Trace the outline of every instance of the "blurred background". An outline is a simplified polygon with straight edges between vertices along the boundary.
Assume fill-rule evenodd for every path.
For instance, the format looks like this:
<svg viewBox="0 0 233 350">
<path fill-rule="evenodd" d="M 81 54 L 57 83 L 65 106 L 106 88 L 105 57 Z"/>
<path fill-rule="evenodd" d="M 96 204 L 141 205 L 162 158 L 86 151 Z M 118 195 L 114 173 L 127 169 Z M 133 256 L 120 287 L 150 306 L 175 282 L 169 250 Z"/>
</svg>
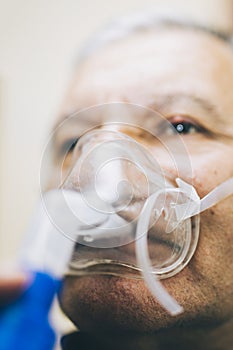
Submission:
<svg viewBox="0 0 233 350">
<path fill-rule="evenodd" d="M 0 204 L 0 261 L 15 257 L 23 233 L 39 193 L 39 170 L 42 151 L 68 83 L 72 77 L 72 73 L 80 48 L 91 35 L 104 25 L 116 17 L 133 12 L 139 12 L 153 9 L 163 13 L 177 13 L 187 19 L 194 19 L 206 24 L 211 24 L 216 27 L 225 30 L 231 30 L 233 22 L 233 8 L 231 0 L 179 0 L 96 0 L 10 0 L 6 1 L 0 0 L 0 7 L 0 156 L 1 174 L 0 189 L 1 193 Z"/>
</svg>

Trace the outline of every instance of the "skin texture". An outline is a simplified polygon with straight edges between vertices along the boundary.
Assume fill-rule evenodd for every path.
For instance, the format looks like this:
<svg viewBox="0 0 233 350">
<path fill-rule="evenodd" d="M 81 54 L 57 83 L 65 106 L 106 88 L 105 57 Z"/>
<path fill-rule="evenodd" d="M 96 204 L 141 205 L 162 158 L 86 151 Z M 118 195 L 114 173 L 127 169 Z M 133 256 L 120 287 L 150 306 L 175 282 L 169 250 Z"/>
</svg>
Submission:
<svg viewBox="0 0 233 350">
<path fill-rule="evenodd" d="M 59 116 L 59 121 L 74 111 L 97 104 L 120 101 L 138 104 L 158 110 L 171 122 L 189 122 L 198 128 L 193 132 L 181 135 L 189 153 L 193 172 L 191 176 L 185 173 L 185 167 L 179 175 L 188 182 L 192 183 L 201 197 L 233 175 L 233 91 L 232 87 L 233 75 L 233 51 L 228 44 L 209 34 L 197 31 L 174 28 L 162 28 L 154 31 L 139 33 L 108 46 L 98 51 L 80 65 L 68 92 Z M 184 308 L 184 313 L 172 318 L 150 294 L 143 281 L 139 281 L 117 277 L 97 276 L 87 277 L 66 277 L 60 299 L 63 310 L 81 330 L 90 332 L 117 331 L 158 332 L 162 329 L 170 329 L 172 333 L 177 327 L 188 328 L 196 338 L 195 329 L 205 329 L 205 334 L 210 334 L 211 341 L 217 344 L 215 333 L 222 342 L 221 349 L 228 348 L 229 340 L 226 335 L 232 333 L 231 323 L 233 312 L 233 240 L 232 233 L 233 211 L 233 195 L 201 215 L 200 239 L 195 255 L 185 269 L 174 277 L 164 280 L 163 284 L 169 292 Z M 140 136 L 163 166 L 175 179 L 176 172 L 163 155 L 161 147 Z M 72 137 L 72 130 L 68 130 L 63 137 L 58 136 L 56 145 L 57 151 L 66 138 Z M 70 159 L 68 156 L 64 164 L 64 171 L 70 167 Z M 55 183 L 57 166 L 52 175 L 51 186 Z M 58 165 L 60 156 L 58 151 L 55 157 Z M 80 124 L 80 130 L 86 126 Z M 223 345 L 223 337 L 227 343 Z M 198 332 L 198 339 L 202 339 Z"/>
</svg>

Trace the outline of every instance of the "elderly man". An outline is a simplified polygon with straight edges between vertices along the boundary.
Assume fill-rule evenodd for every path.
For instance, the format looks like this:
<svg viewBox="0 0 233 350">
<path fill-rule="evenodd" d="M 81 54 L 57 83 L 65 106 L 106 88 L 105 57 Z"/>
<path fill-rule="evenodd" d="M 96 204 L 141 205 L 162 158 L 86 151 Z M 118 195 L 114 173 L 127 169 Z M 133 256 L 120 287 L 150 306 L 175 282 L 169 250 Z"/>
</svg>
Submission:
<svg viewBox="0 0 233 350">
<path fill-rule="evenodd" d="M 184 169 L 178 174 L 182 179 L 194 186 L 198 194 L 202 198 L 218 185 L 233 176 L 233 92 L 232 88 L 233 74 L 233 49 L 230 38 L 201 27 L 173 21 L 153 21 L 150 16 L 148 21 L 144 19 L 114 29 L 113 40 L 103 33 L 103 38 L 87 49 L 78 67 L 60 113 L 59 123 L 72 113 L 94 105 L 100 105 L 112 102 L 121 102 L 138 105 L 158 111 L 170 122 L 180 135 L 189 155 L 192 171 L 192 179 L 187 175 Z M 124 278 L 120 276 L 90 275 L 66 277 L 60 297 L 61 308 L 81 331 L 63 338 L 63 349 L 97 349 L 101 348 L 146 349 L 227 349 L 232 349 L 233 283 L 233 271 L 232 267 L 233 251 L 232 225 L 233 213 L 232 207 L 233 196 L 231 196 L 201 214 L 200 237 L 196 251 L 189 263 L 182 271 L 162 282 L 168 292 L 182 305 L 184 312 L 176 316 L 169 315 L 151 294 L 142 279 Z M 51 188 L 56 186 L 57 164 L 65 159 L 61 151 L 81 135 L 74 135 L 73 127 L 54 143 L 54 158 L 56 162 L 50 183 Z M 151 153 L 159 157 L 159 149 L 152 141 L 143 139 L 143 134 L 139 138 L 130 131 L 130 136 L 146 144 Z M 63 163 L 63 170 L 69 172 L 73 145 Z M 172 167 L 165 161 L 164 166 L 174 181 L 177 175 Z M 103 123 L 98 113 L 94 122 L 98 124 Z M 80 118 L 80 132 L 87 130 Z"/>
</svg>

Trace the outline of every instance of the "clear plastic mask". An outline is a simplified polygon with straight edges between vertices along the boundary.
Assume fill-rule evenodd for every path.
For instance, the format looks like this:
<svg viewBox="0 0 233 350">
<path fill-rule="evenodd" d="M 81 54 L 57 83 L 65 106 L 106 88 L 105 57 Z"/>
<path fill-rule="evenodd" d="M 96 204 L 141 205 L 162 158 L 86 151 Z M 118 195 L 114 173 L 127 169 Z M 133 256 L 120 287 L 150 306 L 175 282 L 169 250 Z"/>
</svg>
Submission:
<svg viewBox="0 0 233 350">
<path fill-rule="evenodd" d="M 164 170 L 164 163 L 151 151 L 151 136 L 157 145 L 163 145 L 162 152 L 166 151 L 166 161 L 168 156 L 168 164 L 173 163 L 176 174 L 183 173 L 191 179 L 191 167 L 186 149 L 178 133 L 171 129 L 170 123 L 157 113 L 152 112 L 156 130 L 153 134 L 136 123 L 137 113 L 145 110 L 140 106 L 116 104 L 97 107 L 91 112 L 96 113 L 96 108 L 110 117 L 99 129 L 92 128 L 79 139 L 73 153 L 71 169 L 57 191 L 52 194 L 56 199 L 56 207 L 49 205 L 50 194 L 44 195 L 44 203 L 51 220 L 60 232 L 76 243 L 75 250 L 67 272 L 69 275 L 108 274 L 134 278 L 144 278 L 152 293 L 171 314 L 178 314 L 182 309 L 166 291 L 158 280 L 173 276 L 186 266 L 195 252 L 197 246 L 199 233 L 199 213 L 213 205 L 233 192 L 232 178 L 201 200 L 193 187 L 178 177 L 174 181 L 174 176 Z M 150 139 L 150 144 L 139 142 L 143 130 L 143 138 Z M 116 115 L 122 116 L 116 123 L 112 123 L 112 117 L 116 120 Z"/>
<path fill-rule="evenodd" d="M 199 233 L 199 220 L 198 216 L 179 221 L 176 218 L 175 206 L 190 203 L 192 192 L 177 188 L 165 174 L 147 150 L 132 138 L 119 132 L 106 129 L 92 131 L 83 136 L 77 144 L 74 156 L 77 161 L 62 187 L 65 191 L 74 190 L 81 194 L 83 200 L 88 207 L 93 210 L 93 216 L 98 213 L 100 222 L 91 227 L 88 222 L 82 222 L 82 229 L 77 235 L 77 243 L 74 258 L 70 265 L 71 270 L 75 270 L 75 274 L 103 273 L 114 274 L 127 274 L 128 276 L 141 277 L 137 272 L 141 270 L 137 262 L 135 242 L 148 231 L 147 241 L 151 263 L 153 267 L 153 273 L 163 278 L 173 275 L 182 269 L 191 258 L 196 247 Z M 140 233 L 136 228 L 141 224 L 140 217 L 146 201 L 150 196 L 154 200 L 150 204 L 150 214 L 147 226 Z M 128 267 L 123 270 L 119 267 Z M 66 192 L 68 206 L 69 200 Z"/>
</svg>

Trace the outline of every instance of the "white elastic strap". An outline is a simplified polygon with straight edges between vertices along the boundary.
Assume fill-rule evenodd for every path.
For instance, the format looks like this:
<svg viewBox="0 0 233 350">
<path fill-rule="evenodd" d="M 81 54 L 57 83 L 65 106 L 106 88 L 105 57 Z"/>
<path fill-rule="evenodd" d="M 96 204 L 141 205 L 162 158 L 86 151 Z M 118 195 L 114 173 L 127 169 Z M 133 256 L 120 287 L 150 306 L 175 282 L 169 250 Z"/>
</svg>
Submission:
<svg viewBox="0 0 233 350">
<path fill-rule="evenodd" d="M 136 254 L 139 266 L 141 268 L 143 276 L 148 288 L 151 292 L 157 299 L 162 306 L 172 315 L 174 316 L 183 312 L 183 309 L 171 295 L 167 291 L 162 285 L 157 278 L 155 274 L 152 273 L 152 267 L 150 261 L 148 250 L 148 244 L 147 244 L 151 213 L 155 204 L 157 197 L 160 193 L 160 191 L 149 197 L 146 201 L 142 211 L 140 215 L 137 227 L 136 236 Z"/>
<path fill-rule="evenodd" d="M 200 212 L 202 212 L 208 209 L 216 204 L 222 200 L 233 194 L 233 177 L 232 177 L 218 186 L 208 194 L 201 200 L 201 203 Z"/>
<path fill-rule="evenodd" d="M 206 210 L 214 206 L 219 202 L 233 194 L 233 177 L 224 182 L 218 186 L 204 197 L 201 200 L 197 198 L 191 198 L 189 192 L 192 194 L 194 192 L 190 192 L 190 188 L 190 187 L 195 188 L 190 185 L 186 184 L 183 180 L 177 179 L 176 181 L 180 188 L 186 193 L 186 189 L 188 188 L 189 190 L 187 194 L 192 200 L 192 202 L 185 203 L 180 205 L 177 205 L 175 209 L 176 213 L 176 217 L 178 221 L 185 220 Z M 185 184 L 189 186 L 187 188 L 183 185 Z"/>
</svg>

